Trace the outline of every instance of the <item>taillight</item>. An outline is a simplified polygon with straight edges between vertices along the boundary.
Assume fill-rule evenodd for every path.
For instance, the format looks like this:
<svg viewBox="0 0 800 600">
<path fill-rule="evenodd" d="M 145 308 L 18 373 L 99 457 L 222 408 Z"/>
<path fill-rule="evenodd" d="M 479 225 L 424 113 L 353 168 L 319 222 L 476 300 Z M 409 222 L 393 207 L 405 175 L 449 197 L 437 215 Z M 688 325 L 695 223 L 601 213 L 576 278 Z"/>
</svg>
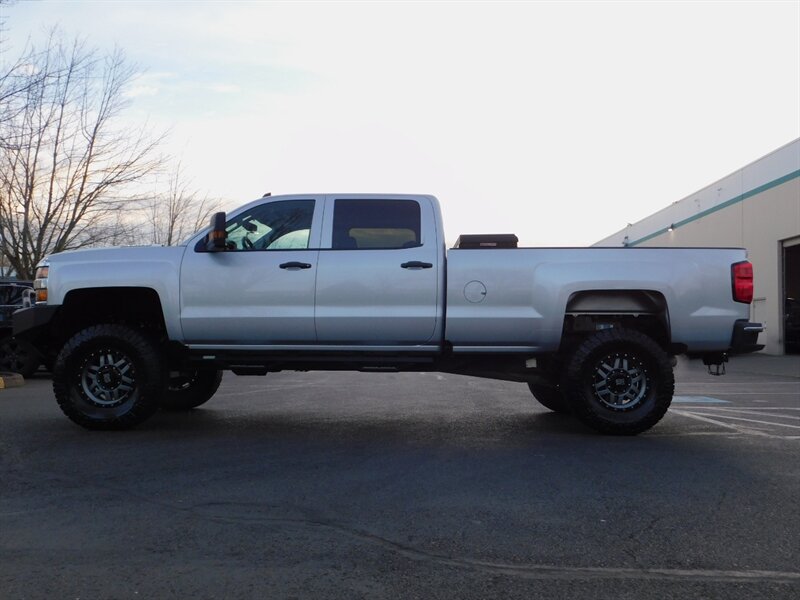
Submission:
<svg viewBox="0 0 800 600">
<path fill-rule="evenodd" d="M 733 298 L 735 301 L 748 304 L 752 302 L 754 293 L 753 274 L 752 264 L 747 261 L 732 264 L 732 274 Z"/>
</svg>

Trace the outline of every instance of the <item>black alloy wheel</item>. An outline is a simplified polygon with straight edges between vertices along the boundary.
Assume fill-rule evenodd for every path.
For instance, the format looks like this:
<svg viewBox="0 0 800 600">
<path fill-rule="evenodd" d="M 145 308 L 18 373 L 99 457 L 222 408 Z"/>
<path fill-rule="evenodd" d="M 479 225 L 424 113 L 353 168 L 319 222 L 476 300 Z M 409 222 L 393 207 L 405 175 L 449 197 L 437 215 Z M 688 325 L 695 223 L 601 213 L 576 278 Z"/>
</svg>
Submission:
<svg viewBox="0 0 800 600">
<path fill-rule="evenodd" d="M 222 379 L 223 372 L 219 370 L 199 368 L 172 373 L 167 380 L 167 384 L 160 401 L 161 409 L 172 411 L 185 411 L 199 406 L 211 399 L 218 389 Z"/>
<path fill-rule="evenodd" d="M 674 391 L 674 378 L 670 357 L 653 339 L 638 331 L 625 329 L 610 329 L 597 332 L 584 339 L 575 349 L 567 361 L 563 374 L 561 387 L 573 413 L 583 422 L 599 432 L 620 435 L 633 435 L 649 429 L 661 419 L 670 405 Z"/>
<path fill-rule="evenodd" d="M 63 347 L 56 360 L 53 370 L 53 389 L 59 405 L 64 413 L 77 424 L 89 429 L 125 429 L 133 427 L 150 417 L 157 409 L 163 381 L 160 352 L 157 344 L 141 333 L 123 325 L 95 325 L 78 332 Z"/>
</svg>

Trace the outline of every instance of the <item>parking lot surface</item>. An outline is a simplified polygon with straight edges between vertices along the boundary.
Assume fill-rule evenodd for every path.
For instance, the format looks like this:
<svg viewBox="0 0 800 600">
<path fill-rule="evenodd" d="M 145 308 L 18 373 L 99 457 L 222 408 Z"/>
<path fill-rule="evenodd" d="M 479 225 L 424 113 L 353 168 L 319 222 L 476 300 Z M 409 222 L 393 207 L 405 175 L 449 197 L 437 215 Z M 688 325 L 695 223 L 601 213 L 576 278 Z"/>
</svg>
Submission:
<svg viewBox="0 0 800 600">
<path fill-rule="evenodd" d="M 799 598 L 800 589 L 800 357 L 753 357 L 732 359 L 727 377 L 709 377 L 698 364 L 679 363 L 675 403 L 662 422 L 649 432 L 629 438 L 599 436 L 573 420 L 540 407 L 522 384 L 436 374 L 280 373 L 263 378 L 226 376 L 219 392 L 207 405 L 184 414 L 160 413 L 132 432 L 88 432 L 70 423 L 57 407 L 46 376 L 38 376 L 19 388 L 0 390 L 0 598 L 17 598 L 705 598 Z"/>
</svg>

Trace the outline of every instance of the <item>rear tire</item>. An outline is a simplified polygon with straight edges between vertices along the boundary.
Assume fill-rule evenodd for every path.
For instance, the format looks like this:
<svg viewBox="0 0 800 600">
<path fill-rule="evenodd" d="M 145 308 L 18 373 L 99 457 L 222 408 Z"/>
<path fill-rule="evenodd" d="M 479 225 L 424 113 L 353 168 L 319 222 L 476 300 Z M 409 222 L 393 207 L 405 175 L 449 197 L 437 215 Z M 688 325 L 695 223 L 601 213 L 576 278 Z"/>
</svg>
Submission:
<svg viewBox="0 0 800 600">
<path fill-rule="evenodd" d="M 223 372 L 219 370 L 205 369 L 195 369 L 179 373 L 176 377 L 170 377 L 161 398 L 160 404 L 162 409 L 170 411 L 186 411 L 201 405 L 208 401 L 216 392 L 221 382 Z"/>
<path fill-rule="evenodd" d="M 674 378 L 670 358 L 653 339 L 635 330 L 609 329 L 591 335 L 581 342 L 569 357 L 564 370 L 561 387 L 574 415 L 585 424 L 602 433 L 620 435 L 635 435 L 652 427 L 663 417 L 671 403 L 674 390 Z"/>
<path fill-rule="evenodd" d="M 550 386 L 541 384 L 528 383 L 528 386 L 535 399 L 542 405 L 551 411 L 562 414 L 570 414 L 571 412 L 569 404 L 560 389 L 554 386 Z"/>
<path fill-rule="evenodd" d="M 156 344 L 140 333 L 126 326 L 106 324 L 91 326 L 74 335 L 65 345 L 57 357 L 53 369 L 53 389 L 59 405 L 66 416 L 79 425 L 88 429 L 108 429 L 115 430 L 132 428 L 149 418 L 158 408 L 159 397 L 163 386 L 163 374 L 161 364 L 161 354 Z"/>
</svg>

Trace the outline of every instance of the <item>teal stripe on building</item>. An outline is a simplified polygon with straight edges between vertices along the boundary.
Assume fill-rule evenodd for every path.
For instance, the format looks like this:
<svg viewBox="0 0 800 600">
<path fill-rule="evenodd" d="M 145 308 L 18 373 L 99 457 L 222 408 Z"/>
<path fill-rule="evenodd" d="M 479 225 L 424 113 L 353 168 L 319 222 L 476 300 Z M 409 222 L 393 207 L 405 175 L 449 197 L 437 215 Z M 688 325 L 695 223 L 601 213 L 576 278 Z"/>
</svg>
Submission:
<svg viewBox="0 0 800 600">
<path fill-rule="evenodd" d="M 690 217 L 672 224 L 672 228 L 675 229 L 733 205 L 737 204 L 745 200 L 800 177 L 800 169 L 762 185 L 742 194 Z M 627 244 L 628 248 L 637 245 L 652 239 L 669 231 L 671 227 L 667 227 L 656 231 L 655 232 Z"/>
</svg>

